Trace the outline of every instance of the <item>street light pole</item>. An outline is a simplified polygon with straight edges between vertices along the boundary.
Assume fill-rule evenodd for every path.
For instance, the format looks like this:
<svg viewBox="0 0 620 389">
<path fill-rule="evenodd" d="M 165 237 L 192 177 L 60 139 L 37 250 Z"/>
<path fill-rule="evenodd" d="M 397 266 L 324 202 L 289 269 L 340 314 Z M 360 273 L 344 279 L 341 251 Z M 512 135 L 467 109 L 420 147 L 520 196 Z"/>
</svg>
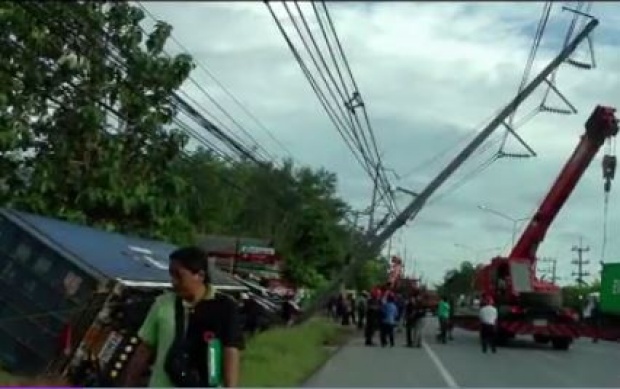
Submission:
<svg viewBox="0 0 620 389">
<path fill-rule="evenodd" d="M 483 211 L 491 213 L 495 215 L 511 222 L 512 224 L 512 247 L 514 247 L 516 239 L 518 223 L 529 219 L 529 217 L 517 218 L 512 217 L 496 210 L 487 207 L 483 205 L 478 205 L 477 208 Z"/>
</svg>

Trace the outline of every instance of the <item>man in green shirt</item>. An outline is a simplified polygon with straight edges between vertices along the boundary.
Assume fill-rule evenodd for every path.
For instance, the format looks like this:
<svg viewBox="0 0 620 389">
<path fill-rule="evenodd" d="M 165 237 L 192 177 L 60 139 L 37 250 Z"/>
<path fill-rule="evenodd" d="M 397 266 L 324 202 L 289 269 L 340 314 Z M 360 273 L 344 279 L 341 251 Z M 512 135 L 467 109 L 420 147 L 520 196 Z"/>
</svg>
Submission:
<svg viewBox="0 0 620 389">
<path fill-rule="evenodd" d="M 437 315 L 439 322 L 440 327 L 440 331 L 438 337 L 438 339 L 440 342 L 445 344 L 447 341 L 447 337 L 448 323 L 450 316 L 450 306 L 445 296 L 442 297 L 438 305 L 437 311 Z"/>
<path fill-rule="evenodd" d="M 126 381 L 127 386 L 135 386 L 148 366 L 150 359 L 155 358 L 149 383 L 149 387 L 175 387 L 165 368 L 167 355 L 174 342 L 176 334 L 175 307 L 177 297 L 181 297 L 185 316 L 183 333 L 187 340 L 188 347 L 187 352 L 191 357 L 192 368 L 200 370 L 201 377 L 216 376 L 214 380 L 219 382 L 203 386 L 213 386 L 236 387 L 238 383 L 239 367 L 239 351 L 243 346 L 243 334 L 240 324 L 237 304 L 230 298 L 216 298 L 213 287 L 208 284 L 209 277 L 207 256 L 200 248 L 194 247 L 180 248 L 171 254 L 169 267 L 174 293 L 165 293 L 157 298 L 153 304 L 138 333 L 142 342 L 137 349 L 127 370 Z M 211 345 L 217 345 L 219 355 L 212 358 Z M 209 350 L 205 349 L 204 343 L 209 344 Z M 209 340 L 203 339 L 208 336 Z"/>
</svg>

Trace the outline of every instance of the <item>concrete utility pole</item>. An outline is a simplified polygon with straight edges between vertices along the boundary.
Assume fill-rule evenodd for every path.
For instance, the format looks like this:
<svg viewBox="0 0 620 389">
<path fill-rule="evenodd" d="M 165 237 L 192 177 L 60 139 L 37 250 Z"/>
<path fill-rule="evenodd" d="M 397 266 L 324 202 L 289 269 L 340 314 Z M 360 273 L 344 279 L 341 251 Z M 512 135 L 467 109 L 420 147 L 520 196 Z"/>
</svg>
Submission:
<svg viewBox="0 0 620 389">
<path fill-rule="evenodd" d="M 553 258 L 546 257 L 544 258 L 540 258 L 538 261 L 541 263 L 548 263 L 550 267 L 543 269 L 543 273 L 544 272 L 551 275 L 551 280 L 550 280 L 552 284 L 556 284 L 559 279 L 557 276 L 557 259 Z"/>
<path fill-rule="evenodd" d="M 503 124 L 522 102 L 562 64 L 589 35 L 599 24 L 597 19 L 592 18 L 586 25 L 539 74 L 510 101 L 501 111 L 431 182 L 419 195 L 415 197 L 409 205 L 384 229 L 375 235 L 375 231 L 371 228 L 366 236 L 368 240 L 366 252 L 370 254 L 376 253 L 395 231 L 401 227 L 418 214 L 426 202 L 445 181 L 452 175 L 473 152 L 477 150 L 498 127 Z M 313 315 L 317 310 L 324 306 L 328 298 L 336 293 L 337 287 L 343 280 L 347 280 L 354 276 L 361 267 L 365 259 L 363 256 L 351 260 L 349 264 L 330 285 L 304 312 L 297 321 L 304 321 Z"/>
<path fill-rule="evenodd" d="M 374 217 L 376 208 L 378 191 L 378 187 L 380 171 L 380 164 L 378 163 L 375 168 L 373 179 L 373 188 L 371 202 L 369 212 L 369 217 L 367 231 L 372 231 L 374 226 Z"/>
<path fill-rule="evenodd" d="M 590 261 L 584 259 L 583 254 L 590 251 L 590 247 L 583 247 L 583 238 L 580 238 L 578 246 L 574 245 L 571 250 L 572 251 L 577 253 L 577 258 L 570 263 L 577 266 L 577 271 L 572 274 L 576 279 L 577 283 L 581 285 L 586 284 L 584 277 L 590 276 L 590 272 L 584 270 L 584 265 L 589 265 Z"/>
</svg>

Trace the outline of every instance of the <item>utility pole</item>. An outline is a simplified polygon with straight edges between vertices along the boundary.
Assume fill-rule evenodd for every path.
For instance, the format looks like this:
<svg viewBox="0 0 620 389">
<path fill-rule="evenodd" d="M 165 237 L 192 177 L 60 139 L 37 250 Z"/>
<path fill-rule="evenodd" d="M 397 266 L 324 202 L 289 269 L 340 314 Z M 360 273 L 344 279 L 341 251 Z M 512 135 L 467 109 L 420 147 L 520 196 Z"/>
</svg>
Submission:
<svg viewBox="0 0 620 389">
<path fill-rule="evenodd" d="M 578 46 L 592 31 L 599 23 L 597 19 L 592 19 L 576 37 L 567 45 L 564 48 L 556 58 L 552 61 L 519 93 L 500 112 L 431 182 L 421 193 L 413 199 L 409 206 L 396 217 L 393 222 L 377 235 L 374 243 L 382 244 L 390 235 L 412 218 L 420 211 L 427 201 L 434 193 L 462 164 L 478 147 L 484 143 L 487 139 L 518 107 L 525 99 L 555 71 L 574 51 Z"/>
<path fill-rule="evenodd" d="M 380 170 L 380 163 L 376 164 L 373 179 L 373 187 L 370 207 L 369 214 L 368 226 L 367 231 L 372 231 L 374 227 L 374 218 L 378 192 L 378 185 Z"/>
<path fill-rule="evenodd" d="M 461 165 L 474 152 L 484 143 L 487 139 L 518 107 L 541 84 L 573 53 L 580 43 L 586 39 L 599 23 L 597 19 L 592 18 L 585 26 L 537 76 L 512 99 L 501 111 L 446 167 L 418 196 L 414 197 L 412 201 L 386 228 L 379 232 L 374 228 L 369 230 L 366 236 L 368 240 L 365 252 L 370 253 L 376 253 L 395 231 L 414 218 L 433 194 Z M 324 306 L 328 298 L 334 294 L 342 281 L 349 279 L 357 273 L 363 264 L 365 257 L 351 258 L 350 263 L 326 289 L 298 318 L 300 322 L 310 318 L 317 310 Z"/>
<path fill-rule="evenodd" d="M 557 273 L 557 259 L 548 257 L 547 257 L 539 259 L 540 264 L 541 263 L 548 263 L 550 267 L 543 269 L 543 273 L 544 272 L 551 275 L 551 283 L 555 285 L 558 280 Z"/>
<path fill-rule="evenodd" d="M 577 266 L 577 271 L 571 274 L 576 277 L 576 280 L 579 285 L 583 285 L 587 283 L 583 279 L 591 274 L 584 269 L 584 265 L 589 265 L 590 261 L 584 259 L 583 254 L 589 252 L 590 248 L 589 246 L 585 247 L 583 245 L 583 240 L 584 239 L 580 238 L 578 246 L 574 245 L 571 250 L 572 251 L 577 253 L 577 258 L 570 263 Z"/>
</svg>

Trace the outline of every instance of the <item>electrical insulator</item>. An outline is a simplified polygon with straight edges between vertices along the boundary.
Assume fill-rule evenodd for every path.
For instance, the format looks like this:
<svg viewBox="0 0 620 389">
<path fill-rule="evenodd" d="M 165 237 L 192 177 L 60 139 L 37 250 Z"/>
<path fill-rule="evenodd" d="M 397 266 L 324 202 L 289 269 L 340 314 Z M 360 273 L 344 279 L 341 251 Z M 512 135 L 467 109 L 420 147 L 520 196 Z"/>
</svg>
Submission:
<svg viewBox="0 0 620 389">
<path fill-rule="evenodd" d="M 593 68 L 592 64 L 590 64 L 583 62 L 575 60 L 569 58 L 566 61 L 568 64 L 580 69 L 589 70 Z"/>
<path fill-rule="evenodd" d="M 606 179 L 610 180 L 614 179 L 617 161 L 615 156 L 611 155 L 604 155 L 602 162 L 603 172 L 603 178 Z"/>
<path fill-rule="evenodd" d="M 541 111 L 546 112 L 559 114 L 564 115 L 569 115 L 573 113 L 572 111 L 565 109 L 550 107 L 543 105 L 540 108 Z"/>
</svg>

